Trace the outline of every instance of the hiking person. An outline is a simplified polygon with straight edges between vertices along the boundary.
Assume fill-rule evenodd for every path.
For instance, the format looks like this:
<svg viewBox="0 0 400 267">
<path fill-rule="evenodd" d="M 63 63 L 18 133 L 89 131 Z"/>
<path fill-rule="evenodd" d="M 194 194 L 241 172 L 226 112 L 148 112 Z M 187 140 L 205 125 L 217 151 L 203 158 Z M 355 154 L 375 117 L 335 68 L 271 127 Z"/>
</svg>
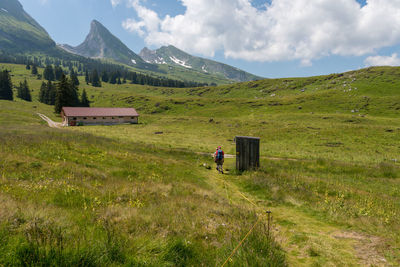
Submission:
<svg viewBox="0 0 400 267">
<path fill-rule="evenodd" d="M 214 160 L 217 166 L 217 168 L 216 168 L 219 172 L 223 174 L 224 173 L 223 170 L 224 157 L 224 153 L 221 147 L 222 146 L 218 146 L 215 153 L 214 154 Z"/>
</svg>

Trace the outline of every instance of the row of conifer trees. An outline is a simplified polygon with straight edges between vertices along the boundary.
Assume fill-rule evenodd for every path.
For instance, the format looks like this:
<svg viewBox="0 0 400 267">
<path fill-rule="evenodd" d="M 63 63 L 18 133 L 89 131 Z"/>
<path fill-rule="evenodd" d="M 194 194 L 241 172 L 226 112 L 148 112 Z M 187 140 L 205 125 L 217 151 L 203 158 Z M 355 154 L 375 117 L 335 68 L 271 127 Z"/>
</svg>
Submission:
<svg viewBox="0 0 400 267">
<path fill-rule="evenodd" d="M 42 82 L 42 84 L 39 93 L 39 101 L 46 104 L 55 106 L 55 112 L 57 113 L 61 112 L 62 107 L 66 106 L 71 107 L 89 107 L 90 105 L 85 89 L 82 92 L 79 96 L 79 89 L 72 74 L 69 79 L 63 72 L 58 82 L 54 83 L 52 81 Z M 0 72 L 0 100 L 13 100 L 13 87 L 9 70 L 4 70 Z M 17 88 L 17 97 L 27 101 L 32 101 L 32 99 L 28 83 L 25 78 L 24 82 L 21 82 Z"/>
<path fill-rule="evenodd" d="M 112 84 L 118 84 L 126 82 L 128 79 L 131 84 L 136 84 L 153 86 L 172 87 L 199 87 L 208 86 L 208 84 L 189 81 L 174 80 L 162 75 L 167 74 L 157 68 L 158 66 L 147 64 L 145 69 L 154 73 L 159 73 L 159 76 L 146 74 L 134 71 L 124 66 L 117 64 L 107 62 L 103 62 L 97 59 L 93 59 L 69 54 L 57 55 L 49 55 L 44 57 L 21 54 L 13 54 L 0 50 L 0 62 L 4 63 L 25 64 L 27 68 L 32 70 L 32 74 L 37 75 L 37 67 L 48 68 L 52 67 L 53 73 L 45 79 L 53 81 L 60 80 L 56 77 L 61 78 L 60 74 L 62 69 L 67 69 L 69 73 L 75 70 L 76 75 L 85 76 L 86 83 L 93 83 L 89 80 L 93 80 L 96 86 L 101 86 L 101 82 L 108 82 Z"/>
<path fill-rule="evenodd" d="M 0 100 L 13 100 L 14 96 L 13 91 L 13 85 L 11 79 L 10 73 L 8 70 L 4 70 L 0 72 Z M 24 82 L 20 82 L 19 86 L 17 88 L 17 97 L 30 102 L 32 101 L 32 99 L 28 83 L 27 82 L 25 78 Z"/>
<path fill-rule="evenodd" d="M 24 82 L 20 82 L 19 86 L 17 88 L 17 97 L 26 101 L 32 102 L 32 99 L 28 83 L 27 82 L 25 78 Z"/>
<path fill-rule="evenodd" d="M 80 97 L 79 94 L 79 90 L 73 79 L 69 78 L 63 74 L 60 80 L 55 87 L 55 98 L 54 100 L 55 110 L 56 114 L 61 112 L 62 107 L 88 107 L 91 106 L 84 88 Z M 41 85 L 44 89 L 43 96 L 51 100 L 50 105 L 53 101 L 51 97 L 54 93 L 54 85 L 51 84 L 51 81 L 49 81 L 46 86 Z"/>
<path fill-rule="evenodd" d="M 108 71 L 104 70 L 100 73 L 95 69 L 90 71 L 86 70 L 85 73 L 85 80 L 86 84 L 90 84 L 95 87 L 102 87 L 102 82 L 106 82 L 112 84 L 121 84 L 126 83 L 129 79 L 131 84 L 137 84 L 154 86 L 171 87 L 191 87 L 206 86 L 206 83 L 201 83 L 182 81 L 164 78 L 158 78 L 147 75 L 134 72 L 130 71 L 126 71 L 112 70 Z M 43 74 L 43 78 L 49 81 L 59 81 L 61 77 L 64 72 L 61 66 L 57 66 L 47 65 L 44 69 Z M 72 67 L 69 71 L 71 79 L 78 85 L 79 85 L 78 75 Z M 34 67 L 28 67 L 32 69 L 32 74 L 36 74 L 35 73 Z"/>
</svg>

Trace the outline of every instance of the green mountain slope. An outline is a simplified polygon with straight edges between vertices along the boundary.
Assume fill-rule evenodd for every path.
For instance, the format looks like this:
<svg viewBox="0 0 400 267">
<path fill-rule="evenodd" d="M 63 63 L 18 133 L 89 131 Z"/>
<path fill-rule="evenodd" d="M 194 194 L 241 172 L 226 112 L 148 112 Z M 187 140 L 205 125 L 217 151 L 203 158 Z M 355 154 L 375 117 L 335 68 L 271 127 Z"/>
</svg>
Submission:
<svg viewBox="0 0 400 267">
<path fill-rule="evenodd" d="M 183 67 L 187 69 L 191 69 L 196 70 L 201 72 L 215 75 L 219 75 L 227 79 L 235 81 L 247 81 L 258 80 L 262 78 L 234 67 L 218 62 L 211 60 L 193 56 L 171 45 L 169 46 L 164 46 L 156 50 L 151 50 L 145 47 L 139 54 L 146 62 L 156 64 L 164 64 Z"/>
<path fill-rule="evenodd" d="M 37 51 L 46 51 L 47 49 L 54 48 L 55 44 L 48 34 L 45 29 L 40 26 L 30 15 L 25 12 L 21 4 L 16 0 L 0 0 L 0 49 L 16 52 Z"/>
</svg>

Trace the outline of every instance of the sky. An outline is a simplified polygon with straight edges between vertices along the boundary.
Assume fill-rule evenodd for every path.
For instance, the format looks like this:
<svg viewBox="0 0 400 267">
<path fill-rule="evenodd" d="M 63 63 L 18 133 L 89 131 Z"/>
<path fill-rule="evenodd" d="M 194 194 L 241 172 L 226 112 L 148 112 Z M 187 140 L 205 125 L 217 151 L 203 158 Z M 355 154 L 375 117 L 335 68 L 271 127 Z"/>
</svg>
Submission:
<svg viewBox="0 0 400 267">
<path fill-rule="evenodd" d="M 171 44 L 191 54 L 222 62 L 266 78 L 309 76 L 343 72 L 371 66 L 382 65 L 400 66 L 400 0 L 19 0 L 26 11 L 43 26 L 57 43 L 77 46 L 84 40 L 89 31 L 91 21 L 95 19 L 100 22 L 137 54 L 145 45 L 151 49 L 156 49 L 163 45 Z"/>
</svg>

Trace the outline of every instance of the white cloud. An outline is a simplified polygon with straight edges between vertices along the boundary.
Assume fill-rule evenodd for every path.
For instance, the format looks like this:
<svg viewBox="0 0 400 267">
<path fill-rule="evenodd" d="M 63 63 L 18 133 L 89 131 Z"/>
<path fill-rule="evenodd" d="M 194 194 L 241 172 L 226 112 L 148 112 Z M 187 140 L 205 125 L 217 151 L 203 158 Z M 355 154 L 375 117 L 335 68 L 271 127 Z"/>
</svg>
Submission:
<svg viewBox="0 0 400 267">
<path fill-rule="evenodd" d="M 186 9 L 184 14 L 173 16 L 168 15 L 162 18 L 154 11 L 144 6 L 140 0 L 124 0 L 137 12 L 138 20 L 130 19 L 123 22 L 123 27 L 144 37 L 147 44 L 152 45 L 159 45 L 172 44 L 184 50 L 209 56 L 213 56 L 216 51 L 223 50 L 226 57 L 244 59 L 251 61 L 277 61 L 297 59 L 301 61 L 302 65 L 310 65 L 313 60 L 330 55 L 345 55 L 360 56 L 375 52 L 379 48 L 400 44 L 400 0 L 369 0 L 363 8 L 356 0 L 272 0 L 271 4 L 265 4 L 266 8 L 261 10 L 252 6 L 250 0 L 179 0 Z"/>
<path fill-rule="evenodd" d="M 145 35 L 145 31 L 142 28 L 146 26 L 144 21 L 141 21 L 139 22 L 133 19 L 128 19 L 122 23 L 122 26 L 127 30 L 138 33 L 140 36 L 144 36 Z"/>
<path fill-rule="evenodd" d="M 400 66 L 400 58 L 399 58 L 397 53 L 394 53 L 390 56 L 371 56 L 367 58 L 366 59 L 364 62 L 366 66 Z"/>
<path fill-rule="evenodd" d="M 111 0 L 111 3 L 113 7 L 114 7 L 120 4 L 121 2 L 121 0 Z"/>
</svg>

